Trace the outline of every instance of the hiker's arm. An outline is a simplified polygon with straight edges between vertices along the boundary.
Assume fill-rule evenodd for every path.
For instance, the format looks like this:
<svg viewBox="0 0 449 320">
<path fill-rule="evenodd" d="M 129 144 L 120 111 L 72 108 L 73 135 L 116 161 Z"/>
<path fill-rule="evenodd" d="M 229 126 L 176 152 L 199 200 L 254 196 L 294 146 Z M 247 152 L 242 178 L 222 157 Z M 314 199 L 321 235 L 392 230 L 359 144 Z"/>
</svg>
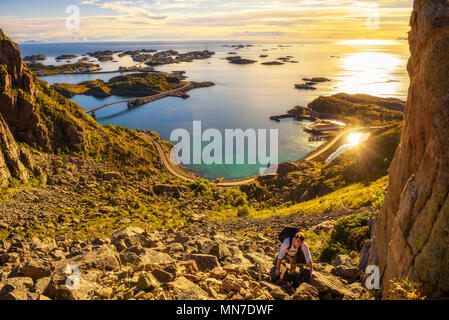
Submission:
<svg viewBox="0 0 449 320">
<path fill-rule="evenodd" d="M 313 265 L 312 261 L 311 261 L 307 263 L 307 267 L 308 266 L 310 270 L 311 276 L 313 276 Z"/>
<path fill-rule="evenodd" d="M 302 248 L 306 261 L 308 267 L 309 267 L 311 274 L 312 277 L 313 273 L 313 264 L 309 249 L 308 245 L 305 242 Z"/>
<path fill-rule="evenodd" d="M 284 242 L 281 247 L 279 253 L 276 264 L 276 275 L 280 275 L 280 271 L 282 262 L 284 259 L 287 253 L 288 248 L 288 244 L 287 244 Z"/>
<path fill-rule="evenodd" d="M 279 259 L 278 257 L 276 265 L 276 274 L 277 276 L 280 275 L 280 270 L 283 259 Z"/>
</svg>

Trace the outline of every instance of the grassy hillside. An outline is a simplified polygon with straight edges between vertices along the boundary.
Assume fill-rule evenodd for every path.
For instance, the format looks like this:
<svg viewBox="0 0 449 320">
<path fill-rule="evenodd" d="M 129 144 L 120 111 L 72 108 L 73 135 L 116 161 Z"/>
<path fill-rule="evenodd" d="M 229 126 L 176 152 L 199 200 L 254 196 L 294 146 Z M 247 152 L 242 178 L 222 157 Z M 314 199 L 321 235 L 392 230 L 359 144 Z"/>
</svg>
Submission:
<svg viewBox="0 0 449 320">
<path fill-rule="evenodd" d="M 336 118 L 350 124 L 366 125 L 382 125 L 393 122 L 399 122 L 403 120 L 403 109 L 404 103 L 397 99 L 372 97 L 367 95 L 358 95 L 338 94 L 333 96 L 325 97 L 322 96 L 316 99 L 307 106 L 317 113 L 322 117 Z"/>
</svg>

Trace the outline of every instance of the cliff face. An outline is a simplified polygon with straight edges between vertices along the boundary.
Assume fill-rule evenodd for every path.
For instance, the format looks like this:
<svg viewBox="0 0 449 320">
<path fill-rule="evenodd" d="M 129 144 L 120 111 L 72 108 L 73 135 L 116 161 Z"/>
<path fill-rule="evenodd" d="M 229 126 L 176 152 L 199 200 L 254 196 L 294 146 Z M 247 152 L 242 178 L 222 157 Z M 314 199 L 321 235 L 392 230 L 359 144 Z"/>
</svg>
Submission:
<svg viewBox="0 0 449 320">
<path fill-rule="evenodd" d="M 411 21 L 411 32 L 409 36 L 411 55 L 408 67 L 411 82 L 405 112 L 405 120 L 402 139 L 391 166 L 388 191 L 376 225 L 374 243 L 378 261 L 382 276 L 382 285 L 384 290 L 388 288 L 391 279 L 407 275 L 421 283 L 424 293 L 431 297 L 448 296 L 449 290 L 449 130 L 449 0 L 415 0 Z"/>
<path fill-rule="evenodd" d="M 59 148 L 81 151 L 87 148 L 86 134 L 89 128 L 98 128 L 95 122 L 86 115 L 79 106 L 56 93 L 44 82 L 35 77 L 23 62 L 18 46 L 0 31 L 0 112 L 16 140 L 25 143 L 34 148 L 48 152 L 55 151 Z"/>
<path fill-rule="evenodd" d="M 58 150 L 88 151 L 90 144 L 88 135 L 89 131 L 101 132 L 101 128 L 89 117 L 85 114 L 79 106 L 61 96 L 32 74 L 22 60 L 20 51 L 17 45 L 8 38 L 0 28 L 0 169 L 0 186 L 6 186 L 10 177 L 26 181 L 29 173 L 33 173 L 32 162 L 26 148 L 19 146 L 16 142 L 22 142 L 34 149 L 46 152 L 54 152 Z"/>
</svg>

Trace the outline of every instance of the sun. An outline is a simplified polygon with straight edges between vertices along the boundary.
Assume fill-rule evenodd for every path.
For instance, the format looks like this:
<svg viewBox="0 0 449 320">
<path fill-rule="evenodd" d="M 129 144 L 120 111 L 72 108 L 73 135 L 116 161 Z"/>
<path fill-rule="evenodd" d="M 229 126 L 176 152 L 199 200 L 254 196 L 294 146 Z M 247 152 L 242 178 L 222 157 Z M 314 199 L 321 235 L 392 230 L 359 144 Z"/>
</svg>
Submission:
<svg viewBox="0 0 449 320">
<path fill-rule="evenodd" d="M 358 145 L 361 141 L 362 143 L 362 139 L 364 135 L 363 133 L 353 133 L 348 136 L 348 140 L 351 145 L 354 146 Z"/>
</svg>

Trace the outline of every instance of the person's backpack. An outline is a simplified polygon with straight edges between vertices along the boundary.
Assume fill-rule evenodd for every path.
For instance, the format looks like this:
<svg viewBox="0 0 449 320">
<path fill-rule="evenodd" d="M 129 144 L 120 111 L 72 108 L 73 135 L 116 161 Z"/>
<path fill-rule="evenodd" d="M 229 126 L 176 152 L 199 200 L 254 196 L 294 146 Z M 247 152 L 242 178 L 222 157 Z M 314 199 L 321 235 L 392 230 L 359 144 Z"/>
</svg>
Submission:
<svg viewBox="0 0 449 320">
<path fill-rule="evenodd" d="M 281 244 L 288 238 L 290 239 L 290 243 L 288 249 L 290 249 L 292 245 L 293 241 L 293 239 L 295 236 L 299 231 L 299 229 L 295 227 L 286 227 L 279 233 L 278 238 L 281 243 Z"/>
</svg>

